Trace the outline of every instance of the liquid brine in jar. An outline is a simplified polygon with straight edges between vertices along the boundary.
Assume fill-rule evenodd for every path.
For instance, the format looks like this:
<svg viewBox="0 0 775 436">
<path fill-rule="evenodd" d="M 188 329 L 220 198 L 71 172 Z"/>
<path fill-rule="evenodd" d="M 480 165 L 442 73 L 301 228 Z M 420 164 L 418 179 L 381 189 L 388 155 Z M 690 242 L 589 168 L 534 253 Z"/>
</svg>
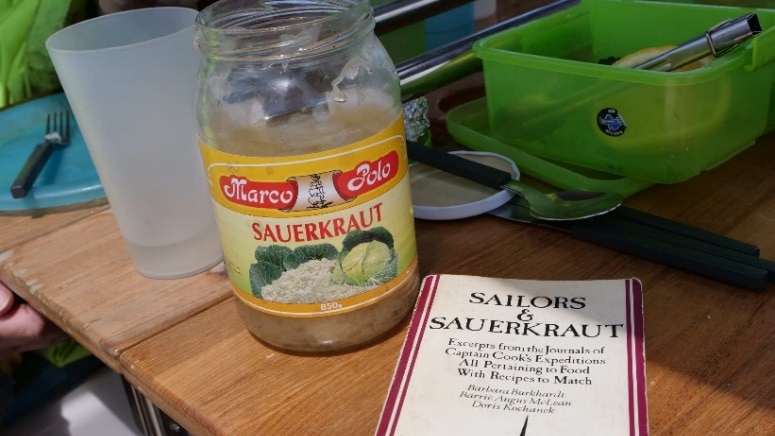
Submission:
<svg viewBox="0 0 775 436">
<path fill-rule="evenodd" d="M 368 0 L 222 0 L 202 10 L 197 18 L 197 45 L 203 57 L 196 101 L 200 146 L 222 242 L 226 267 L 234 290 L 237 311 L 248 329 L 264 342 L 283 349 L 301 352 L 326 352 L 358 346 L 379 337 L 398 324 L 413 308 L 419 285 L 416 248 L 400 92 L 395 67 L 374 33 L 374 17 Z"/>
</svg>

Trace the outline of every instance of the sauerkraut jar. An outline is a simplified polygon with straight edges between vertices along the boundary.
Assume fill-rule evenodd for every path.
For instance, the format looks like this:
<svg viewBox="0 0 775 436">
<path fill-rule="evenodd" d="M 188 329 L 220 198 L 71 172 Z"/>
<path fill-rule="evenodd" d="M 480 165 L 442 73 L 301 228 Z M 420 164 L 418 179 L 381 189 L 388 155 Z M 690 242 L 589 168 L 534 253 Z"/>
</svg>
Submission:
<svg viewBox="0 0 775 436">
<path fill-rule="evenodd" d="M 200 146 L 223 246 L 225 263 L 233 287 L 238 314 L 257 338 L 279 348 L 300 352 L 326 352 L 353 347 L 377 338 L 398 324 L 413 307 L 419 284 L 415 238 L 399 83 L 393 63 L 374 33 L 374 20 L 369 0 L 222 0 L 202 10 L 196 19 L 198 48 L 203 55 L 196 101 Z"/>
</svg>

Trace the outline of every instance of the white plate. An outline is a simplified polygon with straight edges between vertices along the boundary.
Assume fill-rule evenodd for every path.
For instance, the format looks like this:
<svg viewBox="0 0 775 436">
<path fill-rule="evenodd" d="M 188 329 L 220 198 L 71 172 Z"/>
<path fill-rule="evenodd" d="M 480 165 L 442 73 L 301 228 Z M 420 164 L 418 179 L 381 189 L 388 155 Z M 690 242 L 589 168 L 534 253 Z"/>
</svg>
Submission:
<svg viewBox="0 0 775 436">
<path fill-rule="evenodd" d="M 509 191 L 493 189 L 483 185 L 423 164 L 416 162 L 410 165 L 410 175 L 414 213 L 416 218 L 431 220 L 450 220 L 470 217 L 486 213 L 508 202 L 515 195 Z M 515 179 L 519 179 L 520 174 L 515 162 L 501 155 L 487 152 L 461 151 L 453 151 L 452 153 L 471 160 L 509 172 Z"/>
</svg>

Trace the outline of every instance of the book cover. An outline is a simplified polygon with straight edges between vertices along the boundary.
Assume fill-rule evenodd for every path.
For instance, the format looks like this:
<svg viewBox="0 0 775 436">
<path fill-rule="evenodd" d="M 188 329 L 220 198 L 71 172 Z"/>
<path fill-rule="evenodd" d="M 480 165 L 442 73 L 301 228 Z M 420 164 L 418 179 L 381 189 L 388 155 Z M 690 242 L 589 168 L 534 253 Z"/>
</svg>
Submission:
<svg viewBox="0 0 775 436">
<path fill-rule="evenodd" d="M 642 286 L 638 279 L 575 281 L 538 281 L 454 275 L 432 275 L 425 278 L 376 432 L 377 435 L 511 435 L 528 436 L 551 435 L 648 435 L 643 324 Z"/>
</svg>

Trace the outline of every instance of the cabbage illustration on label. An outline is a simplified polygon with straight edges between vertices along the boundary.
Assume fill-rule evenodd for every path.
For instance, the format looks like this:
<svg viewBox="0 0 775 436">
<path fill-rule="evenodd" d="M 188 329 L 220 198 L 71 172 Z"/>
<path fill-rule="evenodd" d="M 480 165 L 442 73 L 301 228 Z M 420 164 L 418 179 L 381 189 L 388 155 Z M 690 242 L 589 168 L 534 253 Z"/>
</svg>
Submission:
<svg viewBox="0 0 775 436">
<path fill-rule="evenodd" d="M 386 283 L 397 276 L 397 258 L 391 233 L 382 226 L 366 230 L 356 230 L 347 234 L 343 241 L 341 251 L 331 244 L 304 245 L 293 249 L 281 245 L 259 246 L 256 252 L 256 262 L 250 266 L 250 282 L 253 296 L 267 300 L 285 303 L 313 303 L 340 299 L 359 294 L 376 286 Z M 300 274 L 311 274 L 317 269 L 323 276 L 318 288 L 306 291 L 297 289 L 292 292 L 283 292 L 283 286 L 271 286 L 275 281 L 282 280 L 293 283 Z M 315 264 L 320 264 L 322 268 L 314 268 Z"/>
</svg>

